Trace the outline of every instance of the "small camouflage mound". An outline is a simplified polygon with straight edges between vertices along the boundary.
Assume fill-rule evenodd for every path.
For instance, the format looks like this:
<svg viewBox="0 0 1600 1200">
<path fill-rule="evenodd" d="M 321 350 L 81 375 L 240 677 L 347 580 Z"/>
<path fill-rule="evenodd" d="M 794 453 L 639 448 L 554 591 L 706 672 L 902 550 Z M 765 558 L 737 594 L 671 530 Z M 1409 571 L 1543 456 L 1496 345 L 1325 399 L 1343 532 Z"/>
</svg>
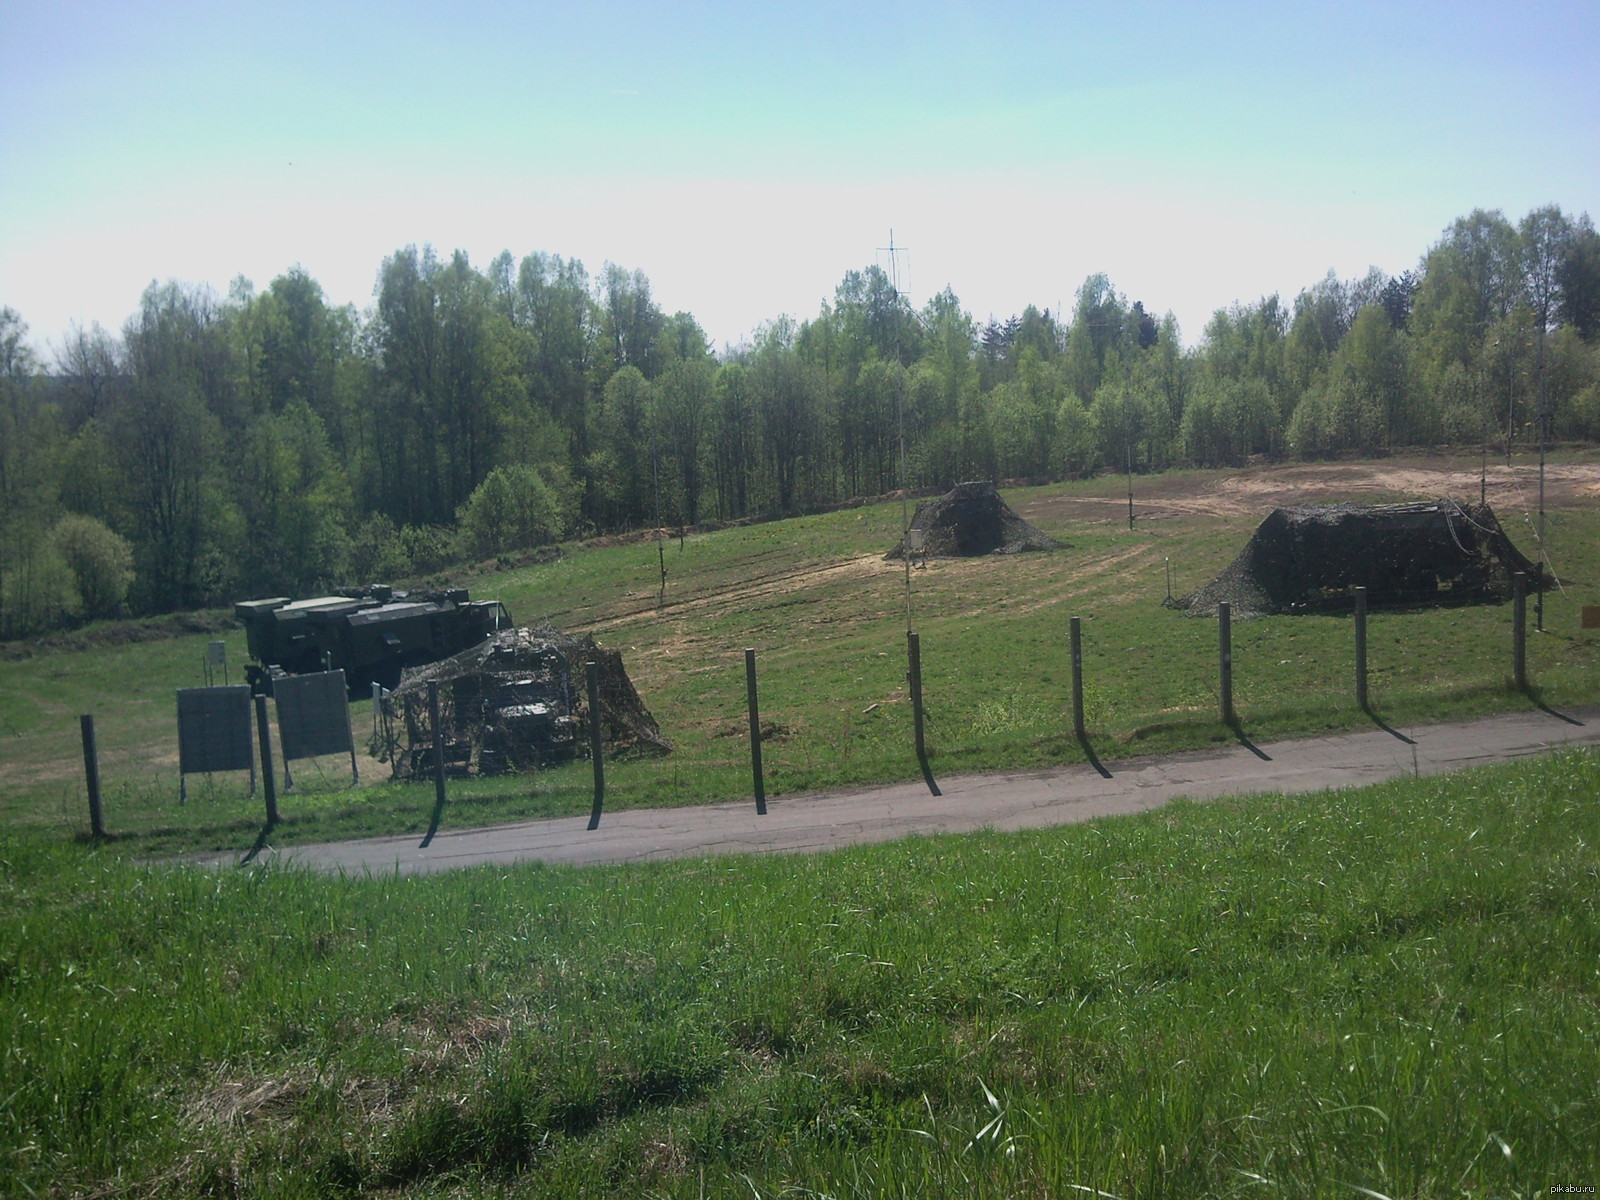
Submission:
<svg viewBox="0 0 1600 1200">
<path fill-rule="evenodd" d="M 388 702 L 388 710 L 403 720 L 405 747 L 394 755 L 394 773 L 400 777 L 427 776 L 432 770 L 433 733 L 428 700 L 428 683 L 440 683 L 440 716 L 447 769 L 458 774 L 489 774 L 555 765 L 589 753 L 586 663 L 594 660 L 599 666 L 599 691 L 603 740 L 613 753 L 665 754 L 672 749 L 627 676 L 620 652 L 599 647 L 591 637 L 575 638 L 549 627 L 521 627 L 501 631 L 449 659 L 408 671 Z"/>
<path fill-rule="evenodd" d="M 912 557 L 965 557 L 1061 549 L 1063 544 L 1036 529 L 1008 507 L 991 481 L 959 483 L 942 497 L 919 503 L 906 536 L 884 557 L 901 560 L 909 551 Z"/>
<path fill-rule="evenodd" d="M 1233 616 L 1339 611 L 1353 607 L 1352 588 L 1366 587 L 1369 607 L 1399 607 L 1500 602 L 1512 597 L 1514 572 L 1527 572 L 1531 588 L 1540 580 L 1539 569 L 1513 546 L 1488 505 L 1443 500 L 1436 502 L 1383 505 L 1347 504 L 1277 508 L 1263 521 L 1239 556 L 1214 580 L 1186 596 L 1166 602 L 1192 616 L 1216 616 L 1218 603 L 1228 602 Z"/>
</svg>

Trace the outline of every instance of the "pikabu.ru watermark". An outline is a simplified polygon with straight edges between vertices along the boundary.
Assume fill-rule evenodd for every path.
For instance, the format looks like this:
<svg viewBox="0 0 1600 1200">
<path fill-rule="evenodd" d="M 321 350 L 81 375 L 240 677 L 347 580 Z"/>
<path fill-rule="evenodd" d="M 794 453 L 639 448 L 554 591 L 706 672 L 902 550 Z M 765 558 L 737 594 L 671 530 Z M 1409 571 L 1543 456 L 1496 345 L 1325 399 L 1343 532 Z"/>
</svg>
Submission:
<svg viewBox="0 0 1600 1200">
<path fill-rule="evenodd" d="M 1595 1194 L 1595 1185 L 1551 1185 L 1549 1190 L 1551 1195 L 1564 1194 Z"/>
</svg>

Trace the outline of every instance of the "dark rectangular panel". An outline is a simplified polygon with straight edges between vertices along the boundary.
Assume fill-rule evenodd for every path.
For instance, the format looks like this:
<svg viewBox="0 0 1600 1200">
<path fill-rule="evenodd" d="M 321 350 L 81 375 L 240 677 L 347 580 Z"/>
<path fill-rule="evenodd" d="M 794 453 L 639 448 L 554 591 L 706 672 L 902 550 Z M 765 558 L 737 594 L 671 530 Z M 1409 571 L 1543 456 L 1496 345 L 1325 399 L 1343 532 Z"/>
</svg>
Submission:
<svg viewBox="0 0 1600 1200">
<path fill-rule="evenodd" d="M 180 754 L 180 771 L 184 774 L 253 769 L 253 742 L 251 726 L 251 689 L 246 685 L 177 689 Z"/>
<path fill-rule="evenodd" d="M 285 677 L 274 680 L 273 689 L 283 756 L 287 760 L 291 760 L 352 751 L 352 747 L 345 674 L 343 670 Z"/>
</svg>

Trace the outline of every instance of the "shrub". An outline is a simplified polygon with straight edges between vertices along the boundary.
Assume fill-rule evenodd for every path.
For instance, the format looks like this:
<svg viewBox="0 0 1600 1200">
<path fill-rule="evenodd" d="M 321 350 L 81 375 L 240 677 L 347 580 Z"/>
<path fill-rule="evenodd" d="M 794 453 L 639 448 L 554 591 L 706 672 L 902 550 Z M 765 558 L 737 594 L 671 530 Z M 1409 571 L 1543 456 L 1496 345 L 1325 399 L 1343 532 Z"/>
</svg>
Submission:
<svg viewBox="0 0 1600 1200">
<path fill-rule="evenodd" d="M 496 468 L 479 486 L 457 513 L 462 549 L 471 556 L 486 557 L 559 540 L 570 526 L 572 504 L 559 479 L 553 487 L 537 467 L 519 464 Z"/>
<path fill-rule="evenodd" d="M 11 637 L 35 635 L 70 624 L 82 610 L 72 572 L 50 538 L 44 538 L 22 547 L 0 574 L 0 636 Z"/>
<path fill-rule="evenodd" d="M 122 608 L 134 578 L 132 549 L 129 542 L 97 519 L 83 514 L 73 513 L 62 518 L 51 532 L 51 542 L 75 581 L 83 617 L 91 619 L 113 616 Z"/>
</svg>

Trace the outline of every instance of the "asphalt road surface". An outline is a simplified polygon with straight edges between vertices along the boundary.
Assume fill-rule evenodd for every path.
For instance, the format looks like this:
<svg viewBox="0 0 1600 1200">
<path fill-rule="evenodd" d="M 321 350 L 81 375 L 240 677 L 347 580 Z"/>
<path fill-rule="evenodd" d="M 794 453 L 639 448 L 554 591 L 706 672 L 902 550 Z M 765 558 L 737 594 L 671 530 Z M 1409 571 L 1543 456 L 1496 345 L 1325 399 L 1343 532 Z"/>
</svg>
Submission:
<svg viewBox="0 0 1600 1200">
<path fill-rule="evenodd" d="M 459 830 L 441 829 L 424 849 L 415 835 L 262 849 L 253 861 L 356 874 L 427 873 L 469 866 L 535 861 L 570 864 L 613 863 L 734 853 L 802 853 L 897 839 L 906 835 L 1039 828 L 1146 811 L 1183 796 L 1194 800 L 1263 792 L 1295 793 L 1370 784 L 1405 775 L 1432 775 L 1475 765 L 1512 760 L 1566 745 L 1593 745 L 1600 741 L 1600 709 L 1560 714 L 1539 710 L 1399 731 L 1382 728 L 1254 746 L 1240 739 L 1213 751 L 1118 761 L 1098 772 L 1093 766 L 1075 765 L 1038 771 L 959 776 L 938 780 L 943 794 L 934 798 L 922 781 L 849 791 L 769 797 L 767 816 L 757 816 L 753 802 L 607 812 L 596 831 L 587 831 L 588 815 Z M 232 866 L 240 857 L 209 855 L 197 860 L 207 865 Z"/>
</svg>

